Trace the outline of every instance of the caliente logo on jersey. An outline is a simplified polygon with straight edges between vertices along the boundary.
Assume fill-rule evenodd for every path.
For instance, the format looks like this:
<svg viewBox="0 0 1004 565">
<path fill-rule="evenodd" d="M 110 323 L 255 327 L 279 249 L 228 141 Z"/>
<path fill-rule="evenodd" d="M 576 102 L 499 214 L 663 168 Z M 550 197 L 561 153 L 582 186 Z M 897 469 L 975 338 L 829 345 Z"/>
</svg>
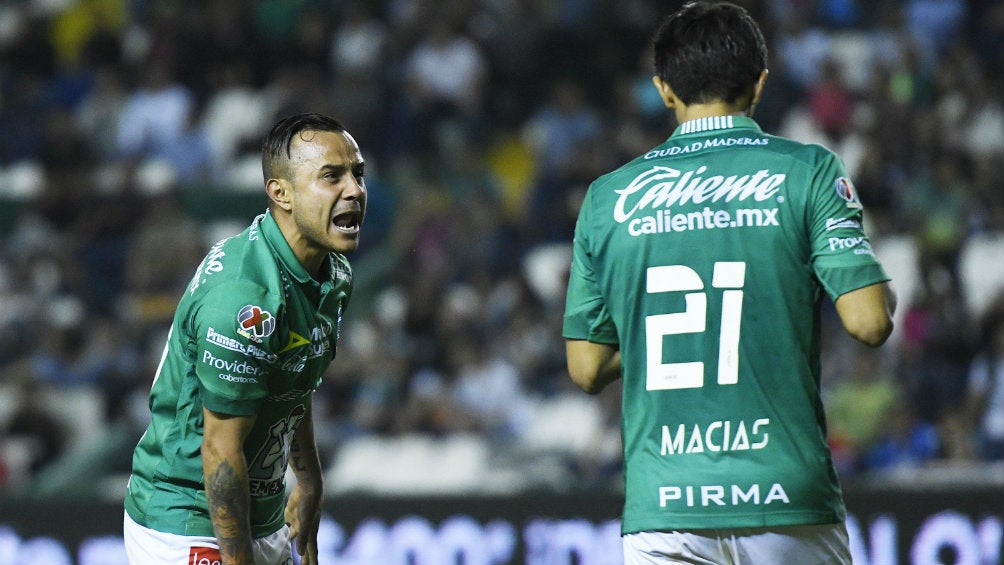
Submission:
<svg viewBox="0 0 1004 565">
<path fill-rule="evenodd" d="M 627 223 L 629 234 L 633 236 L 649 234 L 723 228 L 779 226 L 778 208 L 757 207 L 728 210 L 704 206 L 703 210 L 690 210 L 675 215 L 670 208 L 692 204 L 753 201 L 758 203 L 773 199 L 779 203 L 785 198 L 780 192 L 787 175 L 763 169 L 751 174 L 725 176 L 716 174 L 706 175 L 708 167 L 703 165 L 694 170 L 681 170 L 663 166 L 654 166 L 639 174 L 626 187 L 613 191 L 619 195 L 613 210 L 614 220 L 619 223 Z"/>
<path fill-rule="evenodd" d="M 238 314 L 238 333 L 254 341 L 259 342 L 264 338 L 272 334 L 275 328 L 275 318 L 267 311 L 258 306 L 249 304 L 243 307 Z"/>
<path fill-rule="evenodd" d="M 767 168 L 752 174 L 727 176 L 722 175 L 702 176 L 709 169 L 705 165 L 693 170 L 684 171 L 664 166 L 654 166 L 637 176 L 624 188 L 614 191 L 619 194 L 614 210 L 614 218 L 619 224 L 628 221 L 638 212 L 646 209 L 669 208 L 678 204 L 729 201 L 744 201 L 751 198 L 759 203 L 777 195 L 787 175 L 781 173 L 771 173 Z"/>
</svg>

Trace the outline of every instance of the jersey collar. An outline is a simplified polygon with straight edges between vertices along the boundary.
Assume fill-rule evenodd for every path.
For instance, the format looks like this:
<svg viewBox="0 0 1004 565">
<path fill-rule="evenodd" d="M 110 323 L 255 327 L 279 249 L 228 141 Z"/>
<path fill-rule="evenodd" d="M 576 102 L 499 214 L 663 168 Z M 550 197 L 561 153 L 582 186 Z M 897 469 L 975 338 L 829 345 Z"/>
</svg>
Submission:
<svg viewBox="0 0 1004 565">
<path fill-rule="evenodd" d="M 258 219 L 261 233 L 268 244 L 285 268 L 298 282 L 303 283 L 314 280 L 306 270 L 297 258 L 289 245 L 270 211 L 266 210 Z"/>
<path fill-rule="evenodd" d="M 710 132 L 718 130 L 725 130 L 743 128 L 760 129 L 757 123 L 751 118 L 745 116 L 729 115 L 717 116 L 699 118 L 684 122 L 676 128 L 671 137 L 681 135 Z"/>
</svg>

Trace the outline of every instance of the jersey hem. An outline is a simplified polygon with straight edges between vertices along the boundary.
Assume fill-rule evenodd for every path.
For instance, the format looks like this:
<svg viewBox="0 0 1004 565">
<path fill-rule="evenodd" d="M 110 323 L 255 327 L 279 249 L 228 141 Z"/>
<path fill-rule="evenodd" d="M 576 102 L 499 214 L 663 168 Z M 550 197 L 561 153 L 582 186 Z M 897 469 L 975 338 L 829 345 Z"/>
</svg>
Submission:
<svg viewBox="0 0 1004 565">
<path fill-rule="evenodd" d="M 594 343 L 619 347 L 620 344 L 618 340 L 609 340 L 599 339 L 595 336 L 583 337 L 567 334 L 563 334 L 562 337 L 569 340 L 576 340 L 587 341 L 591 343 Z"/>
<path fill-rule="evenodd" d="M 825 281 L 820 279 L 827 293 L 834 302 L 843 295 L 865 287 L 890 281 L 891 279 L 882 266 L 878 264 L 841 267 L 830 269 Z"/>
<path fill-rule="evenodd" d="M 724 521 L 721 516 L 699 515 L 672 517 L 661 516 L 654 518 L 632 519 L 630 527 L 622 525 L 621 535 L 650 531 L 699 530 L 737 528 L 775 527 L 786 526 L 815 525 L 843 523 L 845 515 L 833 512 L 787 512 L 767 515 L 729 515 Z M 709 521 L 707 525 L 699 524 L 704 521 Z"/>
<path fill-rule="evenodd" d="M 210 521 L 208 530 L 197 528 L 192 529 L 186 528 L 173 529 L 158 527 L 150 524 L 146 519 L 148 515 L 140 512 L 140 510 L 127 502 L 124 506 L 125 512 L 131 519 L 139 525 L 145 528 L 160 532 L 183 536 L 202 537 L 216 537 Z M 251 532 L 253 540 L 267 537 L 279 531 L 286 523 L 281 519 L 265 526 L 253 527 Z M 183 520 L 176 522 L 180 524 L 191 525 L 186 521 Z M 176 523 L 172 521 L 169 523 Z"/>
</svg>

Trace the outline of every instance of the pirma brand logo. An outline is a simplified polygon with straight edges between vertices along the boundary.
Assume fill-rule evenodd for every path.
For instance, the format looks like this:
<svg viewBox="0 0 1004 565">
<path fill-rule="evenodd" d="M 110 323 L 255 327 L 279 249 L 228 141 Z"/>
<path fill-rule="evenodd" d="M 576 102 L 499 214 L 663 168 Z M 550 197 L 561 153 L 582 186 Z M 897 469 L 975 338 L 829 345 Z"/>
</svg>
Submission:
<svg viewBox="0 0 1004 565">
<path fill-rule="evenodd" d="M 264 338 L 272 334 L 275 328 L 275 318 L 268 312 L 257 306 L 248 304 L 238 312 L 238 332 L 243 335 L 255 341 L 259 341 Z"/>
<path fill-rule="evenodd" d="M 861 204 L 859 200 L 855 189 L 851 181 L 845 177 L 839 177 L 834 184 L 834 188 L 838 195 L 845 201 L 848 208 L 861 208 Z"/>
</svg>

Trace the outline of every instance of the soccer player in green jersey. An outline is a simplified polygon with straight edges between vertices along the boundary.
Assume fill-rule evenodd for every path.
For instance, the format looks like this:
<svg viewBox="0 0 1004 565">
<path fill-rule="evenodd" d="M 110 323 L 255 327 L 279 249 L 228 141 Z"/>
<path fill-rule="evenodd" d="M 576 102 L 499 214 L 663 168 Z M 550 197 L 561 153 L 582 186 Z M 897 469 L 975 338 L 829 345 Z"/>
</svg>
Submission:
<svg viewBox="0 0 1004 565">
<path fill-rule="evenodd" d="M 667 17 L 654 37 L 655 87 L 680 124 L 665 142 L 594 182 L 587 191 L 576 224 L 563 330 L 571 379 L 587 392 L 596 393 L 620 377 L 623 382 L 622 416 L 626 496 L 622 524 L 625 564 L 686 563 L 769 565 L 850 564 L 844 503 L 827 442 L 820 392 L 820 305 L 824 292 L 832 301 L 847 333 L 868 346 L 880 346 L 890 335 L 895 298 L 862 226 L 862 208 L 840 160 L 827 149 L 765 134 L 751 118 L 767 77 L 767 53 L 761 31 L 745 10 L 733 4 L 694 2 Z"/>
<path fill-rule="evenodd" d="M 151 422 L 135 450 L 125 504 L 124 535 L 131 565 L 183 565 L 197 563 L 224 565 L 292 565 L 291 537 L 304 564 L 316 565 L 323 477 L 313 434 L 311 397 L 335 354 L 342 316 L 352 290 L 352 273 L 345 255 L 357 248 L 366 205 L 363 158 L 354 139 L 337 120 L 317 114 L 302 114 L 280 120 L 264 138 L 262 159 L 268 207 L 244 232 L 213 245 L 180 300 L 150 394 Z M 291 469 L 297 481 L 286 501 L 286 468 Z"/>
</svg>

